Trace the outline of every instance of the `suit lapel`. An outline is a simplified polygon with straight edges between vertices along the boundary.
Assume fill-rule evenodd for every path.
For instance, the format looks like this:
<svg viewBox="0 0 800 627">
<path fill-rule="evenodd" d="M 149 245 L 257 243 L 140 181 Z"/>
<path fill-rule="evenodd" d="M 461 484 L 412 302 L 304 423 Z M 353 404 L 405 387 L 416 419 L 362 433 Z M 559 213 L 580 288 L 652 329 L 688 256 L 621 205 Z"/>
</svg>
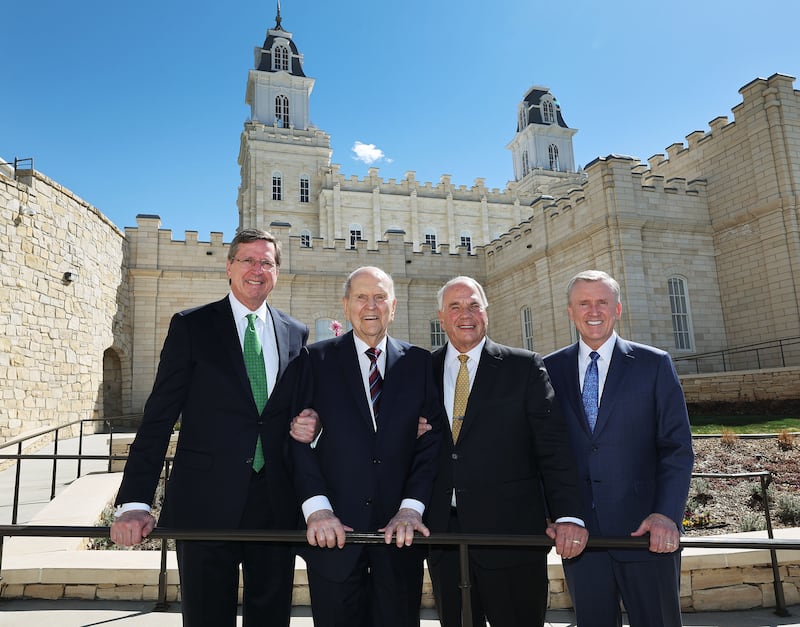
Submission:
<svg viewBox="0 0 800 627">
<path fill-rule="evenodd" d="M 499 368 L 502 363 L 502 355 L 498 346 L 487 338 L 482 351 L 478 367 L 468 400 L 463 423 L 459 436 L 459 441 L 470 431 L 480 409 L 480 399 L 489 398 L 499 372 Z"/>
<path fill-rule="evenodd" d="M 275 332 L 279 358 L 279 365 L 276 383 L 280 380 L 289 362 L 289 324 L 278 311 L 273 309 L 267 304 L 267 307 L 271 315 Z"/>
<path fill-rule="evenodd" d="M 595 429 L 595 434 L 601 432 L 606 425 L 612 413 L 617 399 L 621 396 L 625 380 L 635 362 L 635 358 L 630 344 L 621 338 L 617 338 L 603 389 L 602 397 L 598 411 L 598 417 Z"/>
<path fill-rule="evenodd" d="M 251 400 L 254 410 L 256 409 L 246 368 L 236 325 L 229 299 L 226 297 L 212 305 L 216 315 L 213 324 L 212 337 L 220 338 L 230 362 L 232 371 L 242 387 L 244 392 Z"/>
<path fill-rule="evenodd" d="M 345 388 L 350 392 L 362 418 L 369 427 L 370 431 L 374 431 L 371 412 L 369 407 L 363 380 L 358 356 L 356 352 L 352 331 L 350 331 L 336 341 L 337 360 L 341 368 L 342 375 L 345 380 Z"/>
<path fill-rule="evenodd" d="M 563 370 L 565 378 L 564 384 L 566 385 L 565 396 L 574 414 L 579 417 L 579 421 L 582 425 L 586 433 L 589 434 L 588 426 L 582 401 L 582 397 L 580 385 L 578 359 L 578 342 L 571 346 L 563 353 L 562 357 L 565 361 L 566 366 Z"/>
</svg>

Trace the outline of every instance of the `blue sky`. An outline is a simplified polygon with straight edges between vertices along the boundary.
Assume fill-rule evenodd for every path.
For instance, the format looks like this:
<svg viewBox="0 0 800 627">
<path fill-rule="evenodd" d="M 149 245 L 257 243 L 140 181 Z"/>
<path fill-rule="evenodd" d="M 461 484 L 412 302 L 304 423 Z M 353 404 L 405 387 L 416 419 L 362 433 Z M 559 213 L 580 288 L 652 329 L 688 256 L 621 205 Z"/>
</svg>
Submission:
<svg viewBox="0 0 800 627">
<path fill-rule="evenodd" d="M 789 0 L 765 0 L 755 3 L 709 0 L 650 2 L 576 0 L 565 2 L 446 0 L 362 1 L 282 0 L 283 23 L 305 56 L 304 72 L 317 80 L 311 98 L 311 122 L 331 135 L 333 158 L 345 175 L 364 176 L 370 166 L 354 147 L 368 145 L 383 178 L 401 178 L 412 169 L 419 180 L 437 182 L 442 174 L 452 174 L 454 184 L 471 186 L 476 177 L 484 177 L 488 186 L 502 188 L 513 175 L 510 153 L 505 147 L 514 135 L 517 103 L 532 84 L 548 86 L 559 101 L 568 126 L 579 129 L 574 141 L 577 165 L 611 153 L 628 154 L 644 160 L 696 130 L 708 130 L 708 121 L 730 111 L 741 99 L 738 90 L 753 79 L 779 73 L 800 76 L 800 3 Z M 253 68 L 253 53 L 275 21 L 275 0 L 192 1 L 184 0 L 122 2 L 39 0 L 35 2 L 5 2 L 0 10 L 0 95 L 0 158 L 33 157 L 36 168 L 102 210 L 118 227 L 134 226 L 137 213 L 157 214 L 176 240 L 192 229 L 206 242 L 211 231 L 221 231 L 229 242 L 237 225 L 238 154 L 240 133 L 250 112 L 244 100 L 248 69 Z"/>
</svg>

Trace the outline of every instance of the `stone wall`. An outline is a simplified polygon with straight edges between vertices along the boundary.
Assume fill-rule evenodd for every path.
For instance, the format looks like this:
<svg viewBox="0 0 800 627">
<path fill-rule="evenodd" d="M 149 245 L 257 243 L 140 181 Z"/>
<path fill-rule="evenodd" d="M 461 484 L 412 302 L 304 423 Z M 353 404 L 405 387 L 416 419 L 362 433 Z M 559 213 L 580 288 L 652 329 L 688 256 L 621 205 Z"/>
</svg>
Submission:
<svg viewBox="0 0 800 627">
<path fill-rule="evenodd" d="M 119 356 L 118 364 L 129 364 L 130 355 L 129 296 L 126 275 L 126 245 L 122 233 L 96 209 L 66 189 L 34 170 L 17 171 L 17 179 L 4 168 L 0 173 L 0 359 L 0 441 L 39 428 L 102 415 L 104 375 L 104 362 L 110 349 Z M 130 394 L 130 370 L 120 365 L 115 375 L 121 380 L 120 394 Z"/>
<path fill-rule="evenodd" d="M 748 404 L 762 404 L 777 401 L 791 401 L 800 400 L 800 367 L 781 368 L 698 375 L 681 375 L 681 380 L 687 404 L 725 404 L 729 403 Z"/>
</svg>

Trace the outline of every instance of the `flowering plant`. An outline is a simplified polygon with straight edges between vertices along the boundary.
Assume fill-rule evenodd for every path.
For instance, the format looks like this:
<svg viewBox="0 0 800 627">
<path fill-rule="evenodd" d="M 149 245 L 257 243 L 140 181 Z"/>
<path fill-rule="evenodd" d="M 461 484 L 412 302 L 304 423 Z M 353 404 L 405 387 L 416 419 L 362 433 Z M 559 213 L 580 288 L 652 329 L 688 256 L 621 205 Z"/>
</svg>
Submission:
<svg viewBox="0 0 800 627">
<path fill-rule="evenodd" d="M 335 337 L 337 337 L 341 335 L 343 328 L 342 324 L 337 320 L 333 320 L 329 326 L 330 330 L 333 332 Z"/>
</svg>

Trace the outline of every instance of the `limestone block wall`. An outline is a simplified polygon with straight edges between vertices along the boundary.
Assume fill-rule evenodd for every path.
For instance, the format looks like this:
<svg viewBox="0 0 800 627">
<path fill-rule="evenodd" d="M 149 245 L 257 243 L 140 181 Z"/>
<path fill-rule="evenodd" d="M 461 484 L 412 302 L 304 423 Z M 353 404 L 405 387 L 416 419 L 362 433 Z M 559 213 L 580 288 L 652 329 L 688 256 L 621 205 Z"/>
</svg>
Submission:
<svg viewBox="0 0 800 627">
<path fill-rule="evenodd" d="M 742 371 L 716 374 L 684 375 L 680 377 L 687 403 L 738 402 L 752 402 L 800 399 L 800 367 L 789 367 L 760 370 Z"/>
<path fill-rule="evenodd" d="M 24 170 L 16 174 L 0 172 L 0 299 L 0 439 L 6 439 L 34 429 L 100 415 L 103 405 L 104 354 L 110 349 L 125 363 L 130 353 L 129 298 L 126 273 L 127 249 L 123 235 L 100 211 L 42 174 L 33 170 Z M 119 366 L 115 375 L 130 387 L 130 369 Z"/>
<path fill-rule="evenodd" d="M 733 108 L 734 122 L 721 115 L 710 122 L 710 131 L 696 131 L 686 136 L 687 143 L 677 142 L 666 148 L 667 155 L 657 154 L 648 159 L 652 173 L 665 177 L 703 178 L 707 180 L 708 207 L 717 258 L 719 288 L 725 310 L 725 326 L 728 337 L 747 336 L 753 342 L 800 335 L 800 191 L 800 93 L 793 88 L 793 77 L 776 74 L 767 79 L 757 78 L 741 88 L 742 102 Z M 760 307 L 748 307 L 755 301 Z"/>
<path fill-rule="evenodd" d="M 629 339 L 655 345 L 675 354 L 667 281 L 670 276 L 680 276 L 687 281 L 692 312 L 694 351 L 701 352 L 726 346 L 712 235 L 709 224 L 703 181 L 644 179 L 631 158 L 612 156 L 596 160 L 587 166 L 588 182 L 561 198 L 541 197 L 532 204 L 532 217 L 485 247 L 492 334 L 521 345 L 520 307 L 530 306 L 533 314 L 535 350 L 545 353 L 574 341 L 566 310 L 566 285 L 572 276 L 583 269 L 600 269 L 609 272 L 621 283 L 623 312 L 617 332 Z"/>
</svg>

